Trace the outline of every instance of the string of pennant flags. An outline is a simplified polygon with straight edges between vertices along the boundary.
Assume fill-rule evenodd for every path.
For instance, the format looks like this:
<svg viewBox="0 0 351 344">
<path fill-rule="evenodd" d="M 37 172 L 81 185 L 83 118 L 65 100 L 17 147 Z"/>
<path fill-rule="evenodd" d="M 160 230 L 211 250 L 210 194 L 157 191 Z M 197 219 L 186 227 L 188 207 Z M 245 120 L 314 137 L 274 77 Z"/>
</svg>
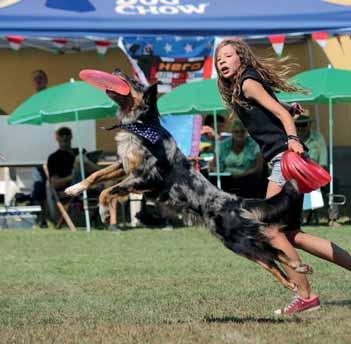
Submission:
<svg viewBox="0 0 351 344">
<path fill-rule="evenodd" d="M 14 35 L 4 37 L 0 37 L 0 47 L 10 47 L 15 51 L 20 50 L 22 46 L 43 49 L 52 52 L 66 54 L 75 52 L 96 50 L 102 58 L 110 48 L 119 47 L 126 57 L 134 76 L 146 85 L 160 81 L 159 92 L 166 93 L 181 84 L 197 80 L 215 78 L 217 73 L 213 63 L 213 53 L 215 48 L 224 37 L 214 36 L 166 36 L 125 36 L 114 39 L 104 39 L 93 36 L 78 38 L 70 38 L 26 37 Z M 277 55 L 282 56 L 287 37 L 290 42 L 306 39 L 306 34 L 281 35 L 257 36 L 243 37 L 239 38 L 254 43 L 269 42 Z M 311 39 L 317 42 L 323 49 L 326 45 L 330 32 L 315 32 L 310 35 Z"/>
<path fill-rule="evenodd" d="M 276 35 L 270 35 L 269 34 L 268 39 L 272 45 L 273 49 L 278 56 L 282 56 L 284 45 L 286 39 L 286 35 L 284 34 L 278 34 Z M 324 49 L 327 43 L 329 36 L 328 32 L 324 31 L 319 31 L 321 32 L 315 32 L 311 33 L 311 37 L 320 47 Z"/>
<path fill-rule="evenodd" d="M 62 53 L 89 50 L 94 49 L 94 45 L 99 56 L 104 56 L 107 52 L 109 48 L 120 47 L 121 39 L 111 40 L 103 39 L 101 38 L 87 37 L 77 40 L 65 38 L 47 38 L 43 37 L 34 39 L 30 37 L 30 42 L 27 46 L 26 42 L 27 40 L 24 36 L 16 35 L 10 35 L 5 37 L 8 47 L 15 51 L 19 50 L 24 46 L 43 48 L 50 51 Z M 270 35 L 266 37 L 272 46 L 273 49 L 278 56 L 282 56 L 284 47 L 286 40 L 290 35 L 284 34 L 276 34 L 274 35 Z M 315 32 L 310 34 L 312 40 L 316 42 L 321 48 L 325 48 L 327 41 L 330 36 L 329 32 L 323 31 Z M 244 37 L 243 39 L 248 41 L 259 37 L 254 35 L 253 37 Z M 33 44 L 33 40 L 37 40 L 37 44 Z M 39 44 L 44 41 L 46 45 Z M 88 47 L 90 48 L 84 48 L 84 46 Z M 87 44 L 89 41 L 90 45 Z"/>
<path fill-rule="evenodd" d="M 54 52 L 62 53 L 69 52 L 77 52 L 86 50 L 90 50 L 95 47 L 96 51 L 100 56 L 104 56 L 109 48 L 112 47 L 117 46 L 117 42 L 112 41 L 103 39 L 91 39 L 87 38 L 76 40 L 61 38 L 47 38 L 43 37 L 39 38 L 32 38 L 26 39 L 25 37 L 17 35 L 10 35 L 5 37 L 8 44 L 8 47 L 15 51 L 20 50 L 23 46 L 30 47 L 40 48 Z M 87 44 L 88 43 L 93 43 L 94 46 Z M 2 45 L 3 48 L 7 46 Z"/>
</svg>

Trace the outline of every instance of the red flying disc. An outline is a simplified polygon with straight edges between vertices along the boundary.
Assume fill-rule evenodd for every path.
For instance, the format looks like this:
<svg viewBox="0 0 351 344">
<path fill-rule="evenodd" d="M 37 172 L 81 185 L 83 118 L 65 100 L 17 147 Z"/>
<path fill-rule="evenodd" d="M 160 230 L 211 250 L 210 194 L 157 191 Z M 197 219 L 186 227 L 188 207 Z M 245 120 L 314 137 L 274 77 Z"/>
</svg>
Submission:
<svg viewBox="0 0 351 344">
<path fill-rule="evenodd" d="M 90 84 L 95 87 L 105 90 L 111 90 L 121 95 L 127 95 L 131 92 L 129 86 L 127 82 L 121 78 L 115 75 L 101 71 L 97 70 L 86 69 L 79 72 L 79 76 L 82 80 Z"/>
<path fill-rule="evenodd" d="M 321 187 L 324 186 L 330 182 L 331 178 L 328 172 L 318 164 L 306 157 L 301 156 L 291 151 L 287 151 L 283 153 L 281 160 L 281 168 L 283 176 L 286 180 L 296 179 L 297 183 L 300 191 L 304 193 L 308 193 Z"/>
</svg>

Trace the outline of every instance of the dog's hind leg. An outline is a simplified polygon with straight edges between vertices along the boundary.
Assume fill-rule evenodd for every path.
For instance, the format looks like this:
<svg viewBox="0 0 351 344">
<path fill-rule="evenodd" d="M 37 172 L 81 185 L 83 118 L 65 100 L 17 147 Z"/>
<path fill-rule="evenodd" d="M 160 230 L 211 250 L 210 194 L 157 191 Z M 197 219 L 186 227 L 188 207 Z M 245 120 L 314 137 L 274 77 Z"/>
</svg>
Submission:
<svg viewBox="0 0 351 344">
<path fill-rule="evenodd" d="M 297 285 L 293 282 L 289 281 L 286 275 L 278 266 L 274 261 L 265 261 L 258 259 L 251 259 L 254 261 L 264 268 L 266 270 L 270 272 L 282 286 L 291 290 L 296 291 L 297 291 Z"/>
<path fill-rule="evenodd" d="M 268 245 L 265 249 L 272 251 L 276 260 L 283 264 L 287 267 L 299 273 L 308 274 L 312 274 L 313 270 L 310 266 L 301 262 L 297 254 L 294 255 L 295 252 L 290 243 L 283 232 L 282 234 L 278 226 L 270 226 L 265 229 L 263 233 L 267 239 L 266 245 Z M 291 251 L 290 246 L 292 249 Z"/>
<path fill-rule="evenodd" d="M 72 186 L 65 189 L 65 194 L 72 196 L 76 196 L 88 189 L 92 186 L 108 180 L 115 179 L 123 177 L 125 173 L 121 162 L 117 162 L 103 169 L 97 171 L 92 174 L 88 177 L 82 181 Z"/>
<path fill-rule="evenodd" d="M 275 278 L 282 286 L 291 290 L 296 291 L 296 284 L 288 279 L 286 275 L 278 266 L 273 260 L 276 255 L 275 252 L 264 251 L 261 247 L 255 246 L 250 248 L 237 243 L 236 244 L 226 241 L 225 240 L 224 245 L 231 250 L 236 253 L 258 264 L 271 273 Z"/>
</svg>

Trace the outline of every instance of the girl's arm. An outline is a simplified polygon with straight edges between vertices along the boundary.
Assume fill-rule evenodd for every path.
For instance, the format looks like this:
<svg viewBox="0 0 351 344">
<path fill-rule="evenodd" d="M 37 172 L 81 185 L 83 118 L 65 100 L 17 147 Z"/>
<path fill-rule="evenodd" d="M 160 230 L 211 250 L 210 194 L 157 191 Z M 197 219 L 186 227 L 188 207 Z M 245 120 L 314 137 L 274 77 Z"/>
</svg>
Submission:
<svg viewBox="0 0 351 344">
<path fill-rule="evenodd" d="M 304 108 L 298 103 L 294 102 L 294 103 L 289 104 L 282 102 L 279 103 L 290 113 L 290 115 L 295 119 L 299 117 L 299 116 L 305 112 Z"/>
<path fill-rule="evenodd" d="M 252 99 L 268 110 L 280 120 L 285 130 L 286 134 L 297 137 L 297 134 L 295 124 L 293 118 L 290 114 L 287 109 L 286 109 L 268 93 L 260 83 L 252 79 L 246 79 L 243 83 L 242 89 L 245 97 L 248 99 Z M 299 154 L 303 154 L 304 150 L 302 144 L 298 140 L 292 139 L 288 139 L 288 146 L 289 150 Z"/>
</svg>

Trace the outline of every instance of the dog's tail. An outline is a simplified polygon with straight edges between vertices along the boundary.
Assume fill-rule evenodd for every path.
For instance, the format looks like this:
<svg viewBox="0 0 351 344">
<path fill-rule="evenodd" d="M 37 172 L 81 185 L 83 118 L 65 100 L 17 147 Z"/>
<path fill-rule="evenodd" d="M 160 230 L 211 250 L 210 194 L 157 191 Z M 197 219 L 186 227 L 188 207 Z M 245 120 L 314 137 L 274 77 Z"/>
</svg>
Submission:
<svg viewBox="0 0 351 344">
<path fill-rule="evenodd" d="M 286 222 L 291 212 L 295 209 L 301 207 L 302 196 L 298 189 L 297 183 L 294 179 L 285 184 L 282 190 L 276 195 L 268 199 L 263 200 L 251 199 L 244 200 L 242 207 L 243 208 L 242 215 L 245 218 L 256 221 L 260 223 L 279 223 Z"/>
</svg>

